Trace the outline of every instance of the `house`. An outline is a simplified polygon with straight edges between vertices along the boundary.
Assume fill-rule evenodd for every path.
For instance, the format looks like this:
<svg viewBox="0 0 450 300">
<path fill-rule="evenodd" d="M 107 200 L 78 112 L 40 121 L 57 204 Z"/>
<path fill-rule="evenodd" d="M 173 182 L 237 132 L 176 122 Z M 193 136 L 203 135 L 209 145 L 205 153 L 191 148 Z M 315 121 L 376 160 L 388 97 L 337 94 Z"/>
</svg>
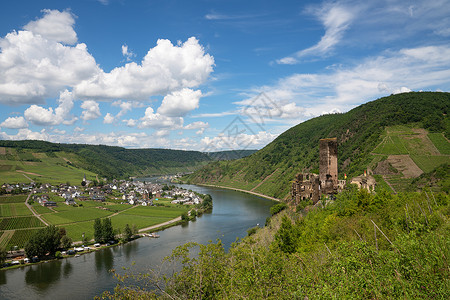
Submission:
<svg viewBox="0 0 450 300">
<path fill-rule="evenodd" d="M 53 201 L 47 201 L 43 203 L 43 206 L 48 207 L 56 207 L 57 205 L 57 203 Z"/>
</svg>

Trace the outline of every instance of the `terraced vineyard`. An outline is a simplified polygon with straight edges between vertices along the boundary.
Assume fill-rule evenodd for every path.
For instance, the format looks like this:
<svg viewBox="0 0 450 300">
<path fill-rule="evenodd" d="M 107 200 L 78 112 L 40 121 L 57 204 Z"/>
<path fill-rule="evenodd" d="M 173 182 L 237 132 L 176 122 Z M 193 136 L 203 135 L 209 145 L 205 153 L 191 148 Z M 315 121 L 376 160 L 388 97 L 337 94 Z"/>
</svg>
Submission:
<svg viewBox="0 0 450 300">
<path fill-rule="evenodd" d="M 374 157 L 371 164 L 373 169 L 380 163 L 387 161 L 395 174 L 385 173 L 379 173 L 388 184 L 394 188 L 396 192 L 408 190 L 412 181 L 423 173 L 427 173 L 432 171 L 443 164 L 450 164 L 450 143 L 442 133 L 429 133 L 425 130 L 420 128 L 415 128 L 411 126 L 400 125 L 398 126 L 392 126 L 385 129 L 383 140 L 373 151 Z"/>
</svg>

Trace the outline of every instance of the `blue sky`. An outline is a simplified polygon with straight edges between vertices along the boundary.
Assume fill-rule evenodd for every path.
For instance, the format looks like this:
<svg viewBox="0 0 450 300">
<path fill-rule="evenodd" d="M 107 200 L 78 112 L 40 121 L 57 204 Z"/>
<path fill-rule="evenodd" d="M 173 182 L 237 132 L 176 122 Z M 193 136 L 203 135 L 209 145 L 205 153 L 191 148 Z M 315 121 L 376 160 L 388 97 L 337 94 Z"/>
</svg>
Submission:
<svg viewBox="0 0 450 300">
<path fill-rule="evenodd" d="M 39 139 L 54 142 L 116 145 L 131 148 L 165 148 L 207 151 L 238 149 L 261 149 L 285 130 L 303 121 L 322 114 L 347 111 L 361 104 L 390 94 L 412 91 L 450 91 L 450 0 L 422 1 L 229 1 L 207 0 L 202 1 L 134 0 L 25 1 L 15 0 L 0 3 L 0 139 Z"/>
</svg>

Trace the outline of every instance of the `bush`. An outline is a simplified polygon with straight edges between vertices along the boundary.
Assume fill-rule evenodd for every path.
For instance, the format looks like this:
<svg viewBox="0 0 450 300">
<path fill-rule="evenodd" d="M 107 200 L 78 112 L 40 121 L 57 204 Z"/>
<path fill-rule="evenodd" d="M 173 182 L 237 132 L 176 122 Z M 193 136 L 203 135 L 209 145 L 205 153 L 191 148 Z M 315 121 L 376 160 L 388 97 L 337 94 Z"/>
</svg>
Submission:
<svg viewBox="0 0 450 300">
<path fill-rule="evenodd" d="M 280 203 L 278 203 L 274 205 L 270 208 L 270 212 L 272 216 L 280 212 L 288 207 L 286 203 L 282 202 Z"/>
</svg>

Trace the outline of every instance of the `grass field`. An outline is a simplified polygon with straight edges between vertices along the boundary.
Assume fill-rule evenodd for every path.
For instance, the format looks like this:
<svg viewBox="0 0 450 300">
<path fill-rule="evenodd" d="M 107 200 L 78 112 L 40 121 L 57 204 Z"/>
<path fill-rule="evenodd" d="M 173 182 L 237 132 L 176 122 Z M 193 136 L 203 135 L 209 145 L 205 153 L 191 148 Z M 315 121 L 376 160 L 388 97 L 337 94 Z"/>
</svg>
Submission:
<svg viewBox="0 0 450 300">
<path fill-rule="evenodd" d="M 71 223 L 80 222 L 91 220 L 98 218 L 103 218 L 112 214 L 112 212 L 103 210 L 96 208 L 89 208 L 77 207 L 70 211 L 59 212 L 57 213 L 46 214 L 42 216 L 48 223 L 55 225 Z"/>
<path fill-rule="evenodd" d="M 32 206 L 34 210 L 35 210 L 37 214 L 40 214 L 53 213 L 53 211 L 47 207 L 45 207 L 39 204 L 35 203 Z"/>
<path fill-rule="evenodd" d="M 0 196 L 0 204 L 9 203 L 24 203 L 27 197 L 27 195 L 13 195 L 11 196 Z"/>
<path fill-rule="evenodd" d="M 428 135 L 429 139 L 433 142 L 434 146 L 438 149 L 441 154 L 446 155 L 450 155 L 450 144 L 446 138 L 444 137 L 442 133 L 429 133 Z"/>
<path fill-rule="evenodd" d="M 0 207 L 0 217 L 4 217 L 23 216 L 32 215 L 32 213 L 25 204 L 21 203 L 10 203 L 6 204 L 1 204 Z"/>
</svg>

